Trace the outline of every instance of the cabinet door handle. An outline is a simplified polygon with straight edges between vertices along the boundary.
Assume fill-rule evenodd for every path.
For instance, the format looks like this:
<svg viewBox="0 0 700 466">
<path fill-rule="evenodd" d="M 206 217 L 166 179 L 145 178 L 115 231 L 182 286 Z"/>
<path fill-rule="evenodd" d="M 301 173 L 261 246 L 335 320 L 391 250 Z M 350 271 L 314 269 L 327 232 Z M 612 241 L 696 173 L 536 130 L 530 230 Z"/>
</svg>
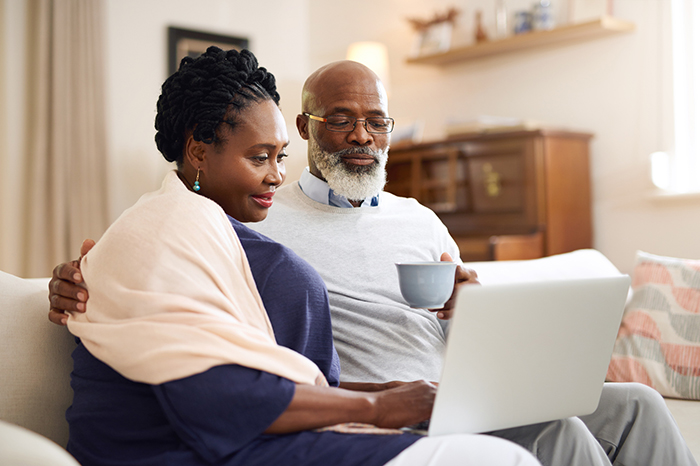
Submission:
<svg viewBox="0 0 700 466">
<path fill-rule="evenodd" d="M 486 194 L 490 197 L 497 197 L 500 195 L 501 187 L 501 176 L 498 172 L 494 171 L 492 165 L 489 163 L 485 163 L 482 167 L 483 178 L 484 182 L 484 187 Z"/>
</svg>

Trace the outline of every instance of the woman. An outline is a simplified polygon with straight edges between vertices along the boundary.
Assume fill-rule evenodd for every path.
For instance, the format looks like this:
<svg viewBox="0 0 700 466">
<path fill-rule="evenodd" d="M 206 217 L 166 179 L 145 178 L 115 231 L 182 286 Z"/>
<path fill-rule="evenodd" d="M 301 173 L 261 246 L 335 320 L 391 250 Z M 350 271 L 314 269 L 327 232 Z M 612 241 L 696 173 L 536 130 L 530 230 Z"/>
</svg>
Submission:
<svg viewBox="0 0 700 466">
<path fill-rule="evenodd" d="M 488 437 L 458 436 L 446 441 L 425 439 L 391 430 L 428 419 L 435 390 L 429 383 L 417 382 L 373 393 L 347 391 L 327 386 L 326 380 L 337 385 L 338 365 L 332 341 L 326 291 L 319 276 L 292 252 L 238 223 L 264 220 L 277 187 L 284 181 L 284 159 L 288 140 L 273 76 L 258 66 L 251 52 L 225 52 L 213 47 L 197 59 L 184 58 L 179 70 L 164 83 L 158 105 L 156 144 L 167 160 L 177 162 L 177 171 L 167 175 L 161 190 L 147 195 L 121 216 L 80 264 L 91 296 L 88 314 L 71 314 L 67 326 L 82 341 L 74 353 L 74 402 L 67 412 L 71 433 L 68 449 L 83 464 L 183 465 L 328 464 L 425 464 L 420 458 L 438 449 L 460 456 L 468 451 L 474 464 L 486 464 L 484 456 L 513 464 L 536 464 L 526 452 L 509 443 Z M 367 428 L 363 434 L 346 422 L 361 422 L 388 429 Z"/>
</svg>

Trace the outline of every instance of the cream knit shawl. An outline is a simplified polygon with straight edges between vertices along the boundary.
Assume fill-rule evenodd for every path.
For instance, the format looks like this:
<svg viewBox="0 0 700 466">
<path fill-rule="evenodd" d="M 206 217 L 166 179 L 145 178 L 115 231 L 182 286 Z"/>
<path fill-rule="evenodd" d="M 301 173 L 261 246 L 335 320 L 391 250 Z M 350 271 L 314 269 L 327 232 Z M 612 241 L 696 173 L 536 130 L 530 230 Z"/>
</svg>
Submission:
<svg viewBox="0 0 700 466">
<path fill-rule="evenodd" d="M 259 295 L 241 244 L 223 210 L 213 201 L 189 191 L 173 171 L 167 174 L 160 190 L 145 195 L 132 207 L 123 213 L 81 262 L 82 271 L 90 296 L 86 313 L 74 313 L 69 318 L 68 327 L 93 355 L 133 381 L 158 384 L 203 372 L 214 366 L 233 363 L 275 374 L 303 384 L 324 384 L 325 380 L 317 366 L 302 355 L 276 344 L 271 325 Z"/>
</svg>

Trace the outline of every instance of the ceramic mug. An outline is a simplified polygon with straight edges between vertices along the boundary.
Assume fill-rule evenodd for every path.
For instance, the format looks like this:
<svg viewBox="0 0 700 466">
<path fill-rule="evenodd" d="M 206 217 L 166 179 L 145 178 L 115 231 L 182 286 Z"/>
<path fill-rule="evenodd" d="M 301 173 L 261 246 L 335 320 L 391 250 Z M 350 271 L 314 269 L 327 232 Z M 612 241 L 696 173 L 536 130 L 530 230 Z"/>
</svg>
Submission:
<svg viewBox="0 0 700 466">
<path fill-rule="evenodd" d="M 452 262 L 413 262 L 409 263 L 396 263 L 399 279 L 401 294 L 411 307 L 417 308 L 438 309 L 443 307 L 452 294 L 454 287 L 457 263 Z"/>
</svg>

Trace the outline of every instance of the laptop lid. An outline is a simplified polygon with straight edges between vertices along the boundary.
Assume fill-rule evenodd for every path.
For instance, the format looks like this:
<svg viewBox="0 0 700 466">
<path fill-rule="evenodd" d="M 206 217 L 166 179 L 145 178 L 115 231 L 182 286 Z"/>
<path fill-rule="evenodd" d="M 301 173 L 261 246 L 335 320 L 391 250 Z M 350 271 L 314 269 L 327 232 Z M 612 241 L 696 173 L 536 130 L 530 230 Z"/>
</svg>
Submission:
<svg viewBox="0 0 700 466">
<path fill-rule="evenodd" d="M 480 286 L 463 286 L 459 291 L 447 343 L 441 378 L 429 426 L 429 436 L 456 433 L 479 433 L 593 413 L 597 407 L 631 281 L 628 275 L 612 277 L 576 279 Z"/>
</svg>

